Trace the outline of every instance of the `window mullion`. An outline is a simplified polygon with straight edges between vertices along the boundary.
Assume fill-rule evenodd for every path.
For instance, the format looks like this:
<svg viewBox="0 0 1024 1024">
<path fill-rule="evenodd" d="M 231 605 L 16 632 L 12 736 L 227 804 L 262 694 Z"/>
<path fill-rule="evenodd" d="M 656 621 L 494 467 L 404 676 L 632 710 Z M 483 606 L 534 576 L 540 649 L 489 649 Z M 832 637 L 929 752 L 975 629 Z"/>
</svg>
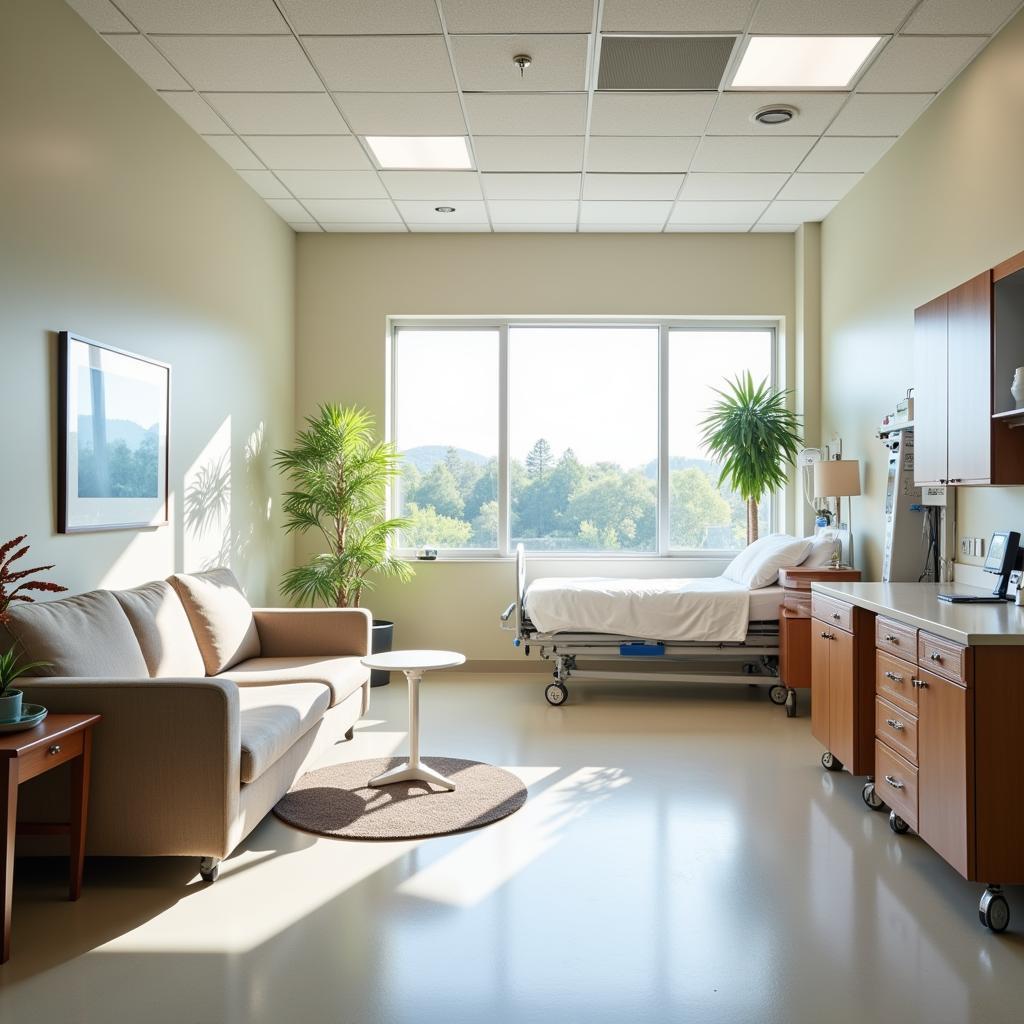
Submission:
<svg viewBox="0 0 1024 1024">
<path fill-rule="evenodd" d="M 499 424 L 498 437 L 498 543 L 499 555 L 505 556 L 510 553 L 510 523 L 511 519 L 510 496 L 509 429 L 509 373 L 508 326 L 505 322 L 499 328 L 499 384 L 498 407 Z"/>
<path fill-rule="evenodd" d="M 657 551 L 659 556 L 668 555 L 670 548 L 670 477 L 669 444 L 669 332 L 667 324 L 661 323 L 659 328 L 658 373 L 658 463 L 657 486 Z"/>
</svg>

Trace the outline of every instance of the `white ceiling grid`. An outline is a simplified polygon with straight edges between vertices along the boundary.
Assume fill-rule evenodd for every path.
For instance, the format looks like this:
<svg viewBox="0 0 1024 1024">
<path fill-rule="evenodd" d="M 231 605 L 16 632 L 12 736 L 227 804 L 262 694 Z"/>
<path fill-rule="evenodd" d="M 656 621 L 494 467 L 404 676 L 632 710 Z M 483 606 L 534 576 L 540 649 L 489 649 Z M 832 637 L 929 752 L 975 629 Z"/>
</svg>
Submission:
<svg viewBox="0 0 1024 1024">
<path fill-rule="evenodd" d="M 66 0 L 130 65 L 296 231 L 702 231 L 793 231 L 801 222 L 822 220 L 1021 6 L 1022 0 L 626 0 L 126 0 Z M 597 91 L 601 38 L 611 34 L 733 35 L 738 39 L 719 89 L 707 92 Z M 883 43 L 848 90 L 751 92 L 727 88 L 750 35 L 882 35 Z M 474 170 L 392 171 L 378 168 L 365 135 L 457 135 L 467 137 Z M 788 103 L 800 111 L 790 123 L 769 128 L 751 120 L 754 110 L 771 103 Z M 527 52 L 534 61 L 522 77 L 511 58 Z"/>
</svg>

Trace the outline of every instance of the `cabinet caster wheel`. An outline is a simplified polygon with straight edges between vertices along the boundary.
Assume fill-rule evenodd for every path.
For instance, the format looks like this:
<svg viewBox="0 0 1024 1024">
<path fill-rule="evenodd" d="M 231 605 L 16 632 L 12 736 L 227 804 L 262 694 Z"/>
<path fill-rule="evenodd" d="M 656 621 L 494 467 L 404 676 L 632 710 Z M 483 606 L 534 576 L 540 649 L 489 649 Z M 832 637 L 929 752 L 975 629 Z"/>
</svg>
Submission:
<svg viewBox="0 0 1024 1024">
<path fill-rule="evenodd" d="M 822 767 L 826 770 L 832 772 L 841 771 L 843 768 L 842 762 L 837 759 L 831 752 L 826 751 L 821 758 Z"/>
<path fill-rule="evenodd" d="M 979 917 L 982 924 L 994 933 L 1002 933 L 1007 929 L 1010 919 L 1010 910 L 1008 902 L 1002 892 L 996 889 L 988 889 L 983 893 L 979 906 Z"/>
<path fill-rule="evenodd" d="M 219 873 L 219 861 L 214 858 L 209 858 L 203 857 L 200 862 L 200 875 L 203 882 L 211 883 L 217 880 Z"/>
<path fill-rule="evenodd" d="M 897 834 L 901 835 L 906 834 L 910 831 L 910 827 L 895 811 L 891 811 L 889 819 L 889 824 L 892 831 Z"/>
<path fill-rule="evenodd" d="M 779 684 L 773 684 L 769 690 L 769 698 L 772 703 L 781 706 L 787 703 L 789 691 L 785 685 Z"/>
<path fill-rule="evenodd" d="M 873 782 L 867 782 L 862 789 L 862 798 L 867 807 L 874 811 L 882 811 L 887 807 L 878 794 L 876 790 Z"/>
<path fill-rule="evenodd" d="M 564 703 L 568 697 L 568 690 L 564 683 L 556 682 L 548 685 L 545 690 L 545 697 L 549 704 L 553 706 L 558 706 Z"/>
</svg>

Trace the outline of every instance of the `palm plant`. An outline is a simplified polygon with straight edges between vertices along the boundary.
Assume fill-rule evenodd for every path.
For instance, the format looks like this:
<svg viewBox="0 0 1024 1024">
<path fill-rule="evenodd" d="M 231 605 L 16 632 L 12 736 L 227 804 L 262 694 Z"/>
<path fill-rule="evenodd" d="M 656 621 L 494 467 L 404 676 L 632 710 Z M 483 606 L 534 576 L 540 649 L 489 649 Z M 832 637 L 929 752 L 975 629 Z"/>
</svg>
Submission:
<svg viewBox="0 0 1024 1024">
<path fill-rule="evenodd" d="M 726 390 L 714 389 L 721 399 L 712 407 L 710 414 L 701 424 L 703 445 L 721 466 L 719 486 L 726 484 L 746 502 L 748 544 L 758 539 L 758 503 L 765 494 L 780 489 L 787 480 L 786 467 L 794 464 L 802 442 L 798 416 L 786 407 L 787 391 L 773 389 L 766 378 L 755 386 L 751 373 L 747 371 L 726 383 Z"/>
<path fill-rule="evenodd" d="M 374 420 L 366 410 L 327 403 L 320 406 L 317 415 L 306 419 L 307 428 L 298 433 L 294 448 L 276 451 L 274 464 L 288 479 L 291 489 L 286 492 L 283 505 L 287 532 L 303 535 L 311 531 L 320 533 L 327 549 L 284 574 L 282 592 L 302 603 L 322 603 L 339 607 L 358 606 L 364 590 L 372 587 L 374 575 L 407 580 L 413 575 L 409 564 L 391 555 L 390 542 L 396 532 L 409 525 L 406 519 L 386 518 L 386 495 L 388 483 L 401 472 L 400 456 L 392 443 L 374 441 Z"/>
</svg>

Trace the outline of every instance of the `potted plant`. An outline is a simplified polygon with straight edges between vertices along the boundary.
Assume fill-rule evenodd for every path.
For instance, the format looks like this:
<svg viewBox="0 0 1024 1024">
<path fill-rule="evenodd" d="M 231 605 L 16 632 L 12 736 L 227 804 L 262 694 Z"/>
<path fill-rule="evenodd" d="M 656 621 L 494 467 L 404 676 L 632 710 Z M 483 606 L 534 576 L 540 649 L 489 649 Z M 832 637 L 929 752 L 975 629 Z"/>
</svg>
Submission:
<svg viewBox="0 0 1024 1024">
<path fill-rule="evenodd" d="M 338 607 L 356 607 L 377 578 L 388 577 L 406 581 L 414 575 L 411 566 L 391 553 L 394 534 L 409 525 L 406 519 L 386 517 L 387 484 L 401 472 L 401 459 L 394 444 L 374 440 L 374 419 L 364 408 L 322 404 L 315 416 L 306 418 L 306 428 L 298 433 L 294 447 L 276 452 L 274 466 L 285 475 L 291 488 L 284 495 L 285 530 L 295 534 L 319 533 L 325 549 L 283 575 L 282 592 L 300 603 L 321 603 Z M 374 651 L 390 650 L 392 623 L 374 620 Z M 377 678 L 375 686 L 388 681 Z"/>
<path fill-rule="evenodd" d="M 747 514 L 747 543 L 758 539 L 758 504 L 765 494 L 780 489 L 787 480 L 787 467 L 793 465 L 802 444 L 799 417 L 785 406 L 787 391 L 772 388 L 766 378 L 756 385 L 748 371 L 727 382 L 726 390 L 714 389 L 721 399 L 712 408 L 709 416 L 701 423 L 703 444 L 721 466 L 719 486 L 726 484 L 745 501 Z"/>
</svg>

